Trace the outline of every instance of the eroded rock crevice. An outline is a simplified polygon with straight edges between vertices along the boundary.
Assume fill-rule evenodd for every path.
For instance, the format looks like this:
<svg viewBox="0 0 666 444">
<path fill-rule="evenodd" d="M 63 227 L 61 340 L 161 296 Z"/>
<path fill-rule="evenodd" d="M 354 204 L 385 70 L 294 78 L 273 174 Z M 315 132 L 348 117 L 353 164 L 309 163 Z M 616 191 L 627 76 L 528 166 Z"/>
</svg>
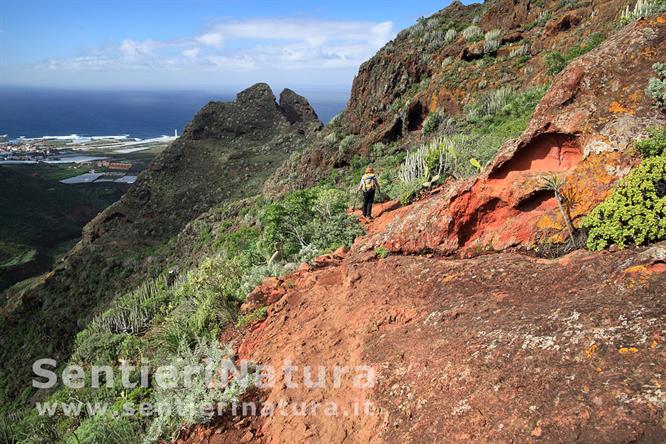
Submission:
<svg viewBox="0 0 666 444">
<path fill-rule="evenodd" d="M 522 147 L 506 162 L 490 174 L 489 179 L 505 179 L 511 172 L 555 172 L 568 170 L 576 166 L 582 158 L 582 149 L 576 135 L 557 133 L 544 133 L 536 136 L 530 140 Z"/>
</svg>

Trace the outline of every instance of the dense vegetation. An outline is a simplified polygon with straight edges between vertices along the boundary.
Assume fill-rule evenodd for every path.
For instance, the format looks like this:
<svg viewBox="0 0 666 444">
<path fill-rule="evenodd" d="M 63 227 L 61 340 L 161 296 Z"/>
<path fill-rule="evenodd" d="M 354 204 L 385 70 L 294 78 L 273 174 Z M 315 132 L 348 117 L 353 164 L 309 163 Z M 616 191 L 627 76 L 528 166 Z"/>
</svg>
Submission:
<svg viewBox="0 0 666 444">
<path fill-rule="evenodd" d="M 583 227 L 589 229 L 588 248 L 592 250 L 601 250 L 614 244 L 621 248 L 631 244 L 641 245 L 666 239 L 666 163 L 664 129 L 654 131 L 653 137 L 636 143 L 639 150 L 648 157 L 624 179 L 620 181 L 608 198 L 598 206 L 583 221 Z"/>
<path fill-rule="evenodd" d="M 564 54 L 558 51 L 552 51 L 546 54 L 545 62 L 548 68 L 547 73 L 552 75 L 561 72 L 571 61 L 592 50 L 599 46 L 604 41 L 605 37 L 601 34 L 597 33 L 590 36 L 585 44 L 581 45 L 576 45 L 571 48 Z"/>
<path fill-rule="evenodd" d="M 70 241 L 79 239 L 81 233 L 81 228 L 101 210 L 119 198 L 126 187 L 115 184 L 96 184 L 79 187 L 60 184 L 58 180 L 64 175 L 77 174 L 81 169 L 66 170 L 62 167 L 47 165 L 37 167 L 27 166 L 0 166 L 0 221 L 0 292 L 18 279 L 31 276 L 47 269 L 53 263 L 54 257 L 65 252 L 71 245 Z M 16 268 L 28 264 L 33 264 L 29 274 L 23 276 Z"/>
<path fill-rule="evenodd" d="M 78 335 L 70 364 L 81 364 L 86 371 L 85 380 L 91 381 L 90 365 L 112 365 L 121 361 L 138 366 L 156 366 L 171 363 L 196 365 L 214 356 L 220 359 L 227 353 L 217 340 L 222 328 L 235 324 L 242 326 L 267 315 L 264 307 L 243 317 L 238 315 L 238 308 L 249 292 L 266 277 L 293 271 L 299 263 L 340 246 L 350 246 L 355 237 L 363 232 L 355 218 L 346 213 L 349 203 L 346 193 L 337 189 L 317 187 L 293 192 L 274 202 L 256 199 L 235 216 L 213 224 L 202 219 L 192 225 L 195 236 L 193 248 L 206 248 L 206 254 L 195 266 L 177 276 L 167 272 L 114 301 L 108 309 L 94 317 Z M 171 390 L 139 387 L 129 392 L 120 385 L 120 377 L 116 375 L 113 386 L 105 389 L 76 389 L 60 388 L 49 396 L 48 402 L 109 402 L 109 410 L 103 415 L 88 415 L 81 418 L 58 416 L 56 421 L 32 411 L 17 424 L 5 425 L 4 432 L 22 442 L 37 443 L 59 440 L 70 442 L 93 443 L 104 437 L 104 442 L 118 443 L 147 442 L 169 436 L 183 424 L 201 423 L 210 419 L 195 411 L 188 411 L 179 416 L 157 416 L 153 418 L 113 420 L 115 414 L 120 416 L 125 402 L 151 402 L 155 405 L 181 399 L 197 405 L 229 402 L 245 390 L 251 381 L 238 381 L 230 387 L 210 389 L 199 379 L 187 393 Z M 139 371 L 132 374 L 132 381 L 138 381 Z M 212 211 L 225 213 L 229 209 L 222 207 Z"/>
</svg>

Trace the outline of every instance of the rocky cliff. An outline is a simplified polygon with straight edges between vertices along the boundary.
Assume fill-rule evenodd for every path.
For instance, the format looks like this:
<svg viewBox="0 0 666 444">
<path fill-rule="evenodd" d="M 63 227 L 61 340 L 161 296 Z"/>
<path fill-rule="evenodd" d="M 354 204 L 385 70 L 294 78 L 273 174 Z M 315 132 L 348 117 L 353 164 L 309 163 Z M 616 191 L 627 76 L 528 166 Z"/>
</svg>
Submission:
<svg viewBox="0 0 666 444">
<path fill-rule="evenodd" d="M 298 159 L 281 167 L 266 185 L 263 191 L 274 196 L 299 186 L 310 186 L 336 166 L 347 164 L 355 154 L 367 155 L 374 144 L 396 145 L 405 148 L 423 141 L 422 128 L 429 114 L 438 111 L 447 118 L 458 118 L 479 95 L 501 88 L 525 89 L 531 86 L 542 85 L 549 80 L 549 59 L 551 54 L 566 52 L 566 48 L 584 48 L 590 42 L 614 33 L 624 1 L 561 1 L 498 0 L 466 6 L 457 1 L 430 17 L 420 19 L 415 25 L 400 32 L 397 37 L 361 66 L 354 80 L 349 104 L 339 119 L 330 125 L 331 139 L 339 141 L 348 135 L 357 135 L 352 146 L 342 154 L 335 143 L 316 143 Z M 478 33 L 470 38 L 464 36 L 467 28 L 476 28 Z M 496 42 L 486 47 L 486 35 Z M 454 31 L 451 38 L 446 36 L 450 29 Z M 496 38 L 491 32 L 500 32 Z"/>
</svg>

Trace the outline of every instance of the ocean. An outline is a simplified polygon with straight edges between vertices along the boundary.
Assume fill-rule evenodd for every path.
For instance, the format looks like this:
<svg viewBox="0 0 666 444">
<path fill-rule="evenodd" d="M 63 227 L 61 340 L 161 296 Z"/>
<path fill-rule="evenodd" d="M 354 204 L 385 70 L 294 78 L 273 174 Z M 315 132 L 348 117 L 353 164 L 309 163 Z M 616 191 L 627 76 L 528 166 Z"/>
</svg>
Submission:
<svg viewBox="0 0 666 444">
<path fill-rule="evenodd" d="M 0 135 L 7 134 L 11 139 L 21 137 L 62 136 L 76 134 L 80 136 L 123 135 L 144 139 L 174 134 L 175 128 L 180 133 L 200 108 L 210 101 L 232 101 L 235 95 L 194 91 L 99 91 L 65 90 L 38 88 L 0 87 Z M 346 96 L 338 100 L 309 100 L 320 117 L 325 123 L 345 108 Z"/>
</svg>

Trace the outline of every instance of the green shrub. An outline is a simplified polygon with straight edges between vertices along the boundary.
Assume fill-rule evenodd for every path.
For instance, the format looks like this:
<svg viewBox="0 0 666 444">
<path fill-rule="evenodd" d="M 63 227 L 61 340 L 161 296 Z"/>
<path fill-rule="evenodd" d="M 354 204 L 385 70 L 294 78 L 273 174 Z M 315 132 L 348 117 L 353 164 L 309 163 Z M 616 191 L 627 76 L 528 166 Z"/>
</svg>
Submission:
<svg viewBox="0 0 666 444">
<path fill-rule="evenodd" d="M 563 54 L 557 51 L 551 51 L 545 55 L 545 61 L 547 68 L 547 72 L 550 76 L 560 72 L 574 59 L 598 47 L 605 39 L 604 34 L 596 33 L 590 36 L 584 45 L 577 45 L 573 47 L 565 54 Z"/>
<path fill-rule="evenodd" d="M 545 56 L 545 63 L 547 68 L 547 72 L 550 76 L 558 73 L 562 71 L 567 66 L 568 62 L 565 55 L 557 51 L 550 51 Z"/>
<path fill-rule="evenodd" d="M 666 126 L 652 130 L 650 138 L 638 141 L 634 144 L 644 157 L 649 157 L 660 156 L 666 154 Z"/>
<path fill-rule="evenodd" d="M 380 247 L 375 248 L 375 254 L 379 259 L 383 259 L 389 256 L 389 250 L 386 248 L 382 246 L 378 246 Z"/>
<path fill-rule="evenodd" d="M 524 45 L 519 46 L 512 50 L 509 56 L 511 58 L 521 58 L 527 56 L 529 60 L 530 52 L 530 48 L 529 44 L 522 44 Z"/>
<path fill-rule="evenodd" d="M 203 338 L 215 338 L 219 332 L 220 328 L 233 320 L 237 303 L 244 299 L 241 289 L 243 271 L 234 260 L 220 255 L 203 259 L 197 267 L 187 273 L 174 289 L 174 306 L 164 318 L 157 328 L 156 339 L 165 350 L 173 352 L 183 343 L 193 344 Z"/>
<path fill-rule="evenodd" d="M 104 365 L 112 365 L 116 363 L 125 340 L 132 336 L 127 334 L 115 334 L 107 331 L 101 332 L 85 330 L 76 335 L 76 348 L 72 358 L 73 361 L 87 364 Z"/>
<path fill-rule="evenodd" d="M 469 42 L 481 40 L 483 37 L 483 32 L 477 25 L 471 25 L 463 30 L 462 35 L 465 40 Z"/>
<path fill-rule="evenodd" d="M 0 442 L 8 444 L 13 444 L 18 443 L 19 439 L 14 423 L 3 417 L 0 417 Z"/>
<path fill-rule="evenodd" d="M 439 110 L 430 112 L 423 125 L 422 130 L 424 135 L 429 135 L 436 131 L 441 123 L 442 123 L 443 117 L 441 112 Z"/>
<path fill-rule="evenodd" d="M 4 422 L 4 426 L 0 424 L 0 442 L 28 444 L 37 444 L 61 442 L 64 437 L 64 433 L 58 429 L 56 421 L 51 417 L 37 415 L 36 411 L 32 410 L 19 420 L 5 418 L 0 421 Z"/>
<path fill-rule="evenodd" d="M 283 199 L 268 206 L 261 217 L 264 242 L 274 251 L 280 251 L 285 258 L 295 257 L 303 248 L 313 244 L 320 251 L 328 250 L 343 246 L 350 246 L 356 236 L 362 234 L 362 229 L 354 218 L 345 213 L 349 203 L 346 193 L 339 190 L 312 188 L 288 193 Z"/>
<path fill-rule="evenodd" d="M 501 37 L 501 30 L 495 29 L 486 33 L 484 37 L 484 53 L 489 54 L 493 53 L 497 51 L 501 44 L 500 35 Z"/>
<path fill-rule="evenodd" d="M 222 251 L 229 259 L 234 258 L 237 264 L 243 268 L 247 268 L 262 263 L 264 258 L 260 246 L 261 232 L 257 227 L 251 226 L 241 226 L 234 230 L 229 232 L 221 236 L 217 243 L 219 247 L 217 249 Z"/>
<path fill-rule="evenodd" d="M 265 319 L 267 316 L 267 307 L 260 307 L 250 313 L 240 316 L 236 324 L 237 328 L 242 329 L 258 321 Z"/>
<path fill-rule="evenodd" d="M 514 94 L 511 88 L 505 87 L 496 90 L 487 92 L 478 97 L 474 102 L 466 107 L 466 111 L 468 118 L 475 119 L 479 117 L 491 116 L 500 112 L 510 101 Z"/>
<path fill-rule="evenodd" d="M 205 372 L 192 372 L 189 387 L 184 386 L 182 376 L 188 367 L 192 368 L 209 365 L 217 369 L 222 369 L 231 352 L 229 348 L 222 348 L 217 340 L 213 339 L 209 342 L 205 340 L 197 342 L 192 349 L 189 344 L 182 342 L 176 353 L 167 358 L 167 365 L 175 367 L 179 379 L 171 382 L 176 382 L 175 387 L 171 388 L 156 386 L 154 400 L 156 405 L 172 408 L 180 406 L 177 410 L 162 414 L 155 417 L 150 425 L 143 442 L 148 444 L 163 438 L 172 438 L 175 432 L 183 425 L 204 424 L 209 422 L 211 418 L 202 411 L 202 406 L 225 406 L 233 402 L 252 385 L 253 381 L 249 376 L 241 380 L 235 380 L 230 384 L 226 385 L 217 380 L 212 384 L 207 379 Z"/>
<path fill-rule="evenodd" d="M 645 92 L 648 97 L 652 98 L 655 102 L 655 106 L 658 108 L 666 109 L 666 63 L 654 63 L 653 68 L 657 74 L 657 78 L 650 78 Z"/>
<path fill-rule="evenodd" d="M 162 276 L 154 280 L 148 280 L 134 291 L 114 301 L 110 309 L 92 319 L 89 325 L 88 329 L 94 332 L 141 334 L 148 329 L 154 316 L 162 307 L 166 289 L 166 277 Z"/>
<path fill-rule="evenodd" d="M 642 245 L 651 242 L 659 241 L 666 238 L 666 157 L 660 156 L 646 159 L 615 187 L 612 194 L 583 220 L 582 226 L 589 229 L 588 248 L 592 250 L 599 250 L 615 244 L 622 248 L 630 244 Z"/>
<path fill-rule="evenodd" d="M 342 139 L 339 145 L 338 153 L 339 159 L 347 159 L 351 154 L 353 150 L 358 142 L 358 136 L 351 134 Z"/>
<path fill-rule="evenodd" d="M 115 418 L 108 415 L 99 415 L 85 419 L 74 433 L 70 434 L 66 442 L 68 444 L 96 444 L 100 443 L 111 444 L 137 444 L 141 443 L 143 434 L 142 425 L 140 421 L 121 416 Z"/>
</svg>

